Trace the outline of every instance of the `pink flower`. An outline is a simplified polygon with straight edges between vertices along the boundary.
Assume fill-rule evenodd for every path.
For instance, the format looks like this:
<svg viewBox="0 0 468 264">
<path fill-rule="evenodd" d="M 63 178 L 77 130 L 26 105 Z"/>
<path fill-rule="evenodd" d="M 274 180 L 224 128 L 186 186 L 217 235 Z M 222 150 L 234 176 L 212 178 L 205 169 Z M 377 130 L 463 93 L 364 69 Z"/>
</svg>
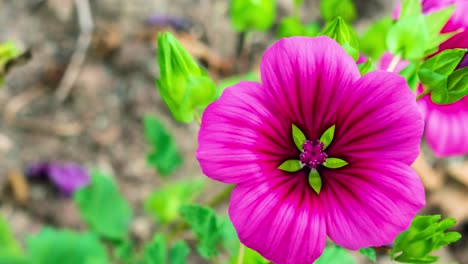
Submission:
<svg viewBox="0 0 468 264">
<path fill-rule="evenodd" d="M 420 99 L 419 103 L 426 121 L 425 130 L 425 137 L 428 144 L 437 157 L 441 157 L 468 154 L 468 95 L 455 103 L 448 105 L 438 105 L 432 102 L 429 94 Z M 433 12 L 438 11 L 455 3 L 455 11 L 441 32 L 450 32 L 458 30 L 463 31 L 441 44 L 439 48 L 439 52 L 443 50 L 457 48 L 468 48 L 468 12 L 468 0 L 422 0 L 423 12 L 427 14 Z M 468 66 L 468 58 L 466 55 L 459 68 Z M 398 7 L 394 14 L 399 14 Z M 423 90 L 422 85 L 419 90 Z"/>
<path fill-rule="evenodd" d="M 236 185 L 231 195 L 229 214 L 241 242 L 275 263 L 310 264 L 322 254 L 327 236 L 337 244 L 352 250 L 391 243 L 397 235 L 408 227 L 412 219 L 425 203 L 424 189 L 418 175 L 408 166 L 417 158 L 423 127 L 423 121 L 414 97 L 401 76 L 383 71 L 375 71 L 361 77 L 354 61 L 336 42 L 327 37 L 294 37 L 279 40 L 266 51 L 261 62 L 261 83 L 243 81 L 226 89 L 220 99 L 208 106 L 204 113 L 200 130 L 197 157 L 204 173 L 209 177 L 222 182 Z M 314 191 L 308 181 L 308 172 L 315 170 L 320 173 L 322 184 L 320 192 Z M 300 160 L 303 168 L 295 172 L 286 172 L 277 167 L 291 159 Z M 292 136 L 291 125 L 297 126 L 306 136 L 300 151 Z M 330 157 L 344 159 L 348 164 L 340 168 L 332 169 L 323 166 Z M 335 124 L 334 138 L 327 147 L 318 139 Z"/>
</svg>

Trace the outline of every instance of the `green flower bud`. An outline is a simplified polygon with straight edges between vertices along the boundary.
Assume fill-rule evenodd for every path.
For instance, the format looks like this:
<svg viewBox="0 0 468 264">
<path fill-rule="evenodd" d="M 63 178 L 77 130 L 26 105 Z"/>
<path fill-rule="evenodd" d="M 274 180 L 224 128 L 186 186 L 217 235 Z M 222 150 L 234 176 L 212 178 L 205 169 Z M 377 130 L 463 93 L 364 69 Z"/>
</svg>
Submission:
<svg viewBox="0 0 468 264">
<path fill-rule="evenodd" d="M 158 36 L 158 61 L 160 72 L 160 79 L 155 82 L 162 98 L 177 121 L 184 122 L 193 122 L 195 111 L 202 110 L 215 99 L 216 92 L 215 85 L 204 69 L 201 68 L 187 51 L 183 47 L 171 33 L 165 33 Z"/>
</svg>

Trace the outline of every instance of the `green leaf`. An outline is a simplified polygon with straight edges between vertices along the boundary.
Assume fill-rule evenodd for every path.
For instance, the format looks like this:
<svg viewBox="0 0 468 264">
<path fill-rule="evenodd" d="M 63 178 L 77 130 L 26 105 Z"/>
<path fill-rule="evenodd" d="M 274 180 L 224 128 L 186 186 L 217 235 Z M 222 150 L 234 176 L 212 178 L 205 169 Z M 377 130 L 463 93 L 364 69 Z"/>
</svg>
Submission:
<svg viewBox="0 0 468 264">
<path fill-rule="evenodd" d="M 359 44 L 360 50 L 365 54 L 376 60 L 379 59 L 386 50 L 386 45 L 385 40 L 388 33 L 393 24 L 393 20 L 389 17 L 384 17 L 376 22 L 370 25 L 370 26 L 360 39 Z"/>
<path fill-rule="evenodd" d="M 461 236 L 456 232 L 445 232 L 446 229 L 455 225 L 456 221 L 452 218 L 448 218 L 440 221 L 440 215 L 432 215 L 430 216 L 416 216 L 408 230 L 405 231 L 398 235 L 394 243 L 394 247 L 391 252 L 391 258 L 396 261 L 408 263 L 433 263 L 437 261 L 438 257 L 428 255 L 440 248 L 450 243 L 456 242 Z"/>
<path fill-rule="evenodd" d="M 161 176 L 166 176 L 170 174 L 178 167 L 182 164 L 183 160 L 180 154 L 174 139 L 170 133 L 166 130 L 161 121 L 152 116 L 148 115 L 145 116 L 143 121 L 145 130 L 145 137 L 151 146 L 151 150 L 147 156 L 147 163 L 158 171 Z"/>
<path fill-rule="evenodd" d="M 276 16 L 276 0 L 231 0 L 230 13 L 232 25 L 237 32 L 244 32 L 253 30 L 264 31 L 268 30 L 273 24 L 275 20 Z"/>
<path fill-rule="evenodd" d="M 437 104 L 450 104 L 459 100 L 468 94 L 468 68 L 462 68 L 454 71 L 466 53 L 466 50 L 462 49 L 455 49 L 451 50 L 446 50 L 428 60 L 421 66 L 421 70 L 419 72 L 419 76 L 426 89 L 426 93 L 430 91 L 431 93 L 431 100 Z"/>
<path fill-rule="evenodd" d="M 318 171 L 314 169 L 311 169 L 308 175 L 308 180 L 309 184 L 314 190 L 318 195 L 321 191 L 322 183 L 321 177 Z"/>
<path fill-rule="evenodd" d="M 459 64 L 463 58 L 467 50 L 465 49 L 447 49 L 434 56 L 426 61 L 422 64 L 420 69 L 419 76 L 424 85 L 428 83 L 427 79 L 431 79 L 426 76 L 433 72 L 445 76 L 449 76 L 456 68 Z"/>
<path fill-rule="evenodd" d="M 188 181 L 171 182 L 152 192 L 145 202 L 145 210 L 154 217 L 157 222 L 161 224 L 166 224 L 177 219 L 179 216 L 179 209 L 182 205 L 191 203 L 198 195 L 201 191 L 204 185 L 204 181 L 200 180 L 194 180 Z"/>
<path fill-rule="evenodd" d="M 416 89 L 419 83 L 418 72 L 418 66 L 416 63 L 412 63 L 412 61 L 409 65 L 402 70 L 401 70 L 399 74 L 405 78 L 412 92 L 413 90 L 413 93 Z"/>
<path fill-rule="evenodd" d="M 357 65 L 362 76 L 372 71 L 376 70 L 376 67 L 373 65 L 372 60 L 373 59 L 369 58 L 364 63 L 360 64 Z"/>
<path fill-rule="evenodd" d="M 442 38 L 440 33 L 444 27 L 455 10 L 455 6 L 451 4 L 451 6 L 435 12 L 431 12 L 425 16 L 426 22 L 428 28 L 429 36 L 430 41 L 429 42 L 430 46 L 427 48 L 428 52 L 426 53 L 431 54 L 436 51 L 439 45 L 454 34 L 445 34 L 447 38 L 443 37 Z"/>
<path fill-rule="evenodd" d="M 333 141 L 335 130 L 335 125 L 333 125 L 327 129 L 321 136 L 319 141 L 323 143 L 324 145 L 323 149 L 325 150 L 331 143 Z"/>
<path fill-rule="evenodd" d="M 331 169 L 335 169 L 343 167 L 347 165 L 348 163 L 345 161 L 341 159 L 332 157 L 328 157 L 323 164 L 326 167 Z"/>
<path fill-rule="evenodd" d="M 199 66 L 193 58 L 170 32 L 158 35 L 158 63 L 160 71 L 160 79 L 155 80 L 159 93 L 176 120 L 182 122 L 192 122 L 194 118 L 194 113 L 202 109 L 215 100 L 216 94 L 216 89 L 214 83 L 209 77 L 206 71 Z"/>
<path fill-rule="evenodd" d="M 287 160 L 281 164 L 278 168 L 278 169 L 289 172 L 296 172 L 302 169 L 303 168 L 303 164 L 298 160 Z"/>
<path fill-rule="evenodd" d="M 331 21 L 339 17 L 343 18 L 343 20 L 349 23 L 353 22 L 356 18 L 356 9 L 354 4 L 352 0 L 320 0 L 320 10 L 322 18 L 327 22 Z"/>
<path fill-rule="evenodd" d="M 77 233 L 65 230 L 57 230 L 50 228 L 43 228 L 38 234 L 27 237 L 27 248 L 32 264 L 63 264 L 66 259 L 66 264 L 100 264 L 109 263 L 108 261 L 105 247 L 100 243 L 98 238 L 94 234 L 88 233 Z"/>
<path fill-rule="evenodd" d="M 434 91 L 431 95 L 431 98 L 434 103 L 441 104 L 450 104 L 455 102 L 459 100 L 468 95 L 468 67 L 466 67 L 455 71 L 449 75 L 447 83 L 447 93 L 440 97 L 434 95 Z"/>
<path fill-rule="evenodd" d="M 294 0 L 294 4 L 296 7 L 300 7 L 302 5 L 303 1 L 304 0 Z"/>
<path fill-rule="evenodd" d="M 328 23 L 323 30 L 322 35 L 328 36 L 333 39 L 341 45 L 345 50 L 354 60 L 358 60 L 359 56 L 359 41 L 356 34 L 351 27 L 350 28 L 342 18 L 339 17 L 334 20 Z"/>
<path fill-rule="evenodd" d="M 159 234 L 157 234 L 149 244 L 145 246 L 144 252 L 144 256 L 145 264 L 158 264 L 165 263 L 166 261 L 167 256 L 166 247 L 166 241 L 164 236 Z"/>
<path fill-rule="evenodd" d="M 420 15 L 422 12 L 422 5 L 420 1 L 418 0 L 402 0 L 402 4 L 400 16 L 399 18 L 402 19 L 410 17 L 412 17 Z"/>
<path fill-rule="evenodd" d="M 223 246 L 227 251 L 231 257 L 228 263 L 231 264 L 235 264 L 239 263 L 238 260 L 238 254 L 240 243 L 237 233 L 228 217 L 222 217 L 217 219 L 219 219 L 221 223 L 220 228 L 222 235 L 222 241 Z M 263 258 L 260 254 L 253 250 L 247 247 L 246 246 L 242 263 L 245 264 L 266 264 L 270 262 Z"/>
<path fill-rule="evenodd" d="M 31 262 L 27 257 L 23 256 L 16 255 L 6 254 L 1 253 L 0 258 L 0 264 L 31 264 Z"/>
<path fill-rule="evenodd" d="M 219 228 L 221 235 L 222 245 L 225 250 L 229 253 L 229 255 L 233 256 L 237 255 L 239 247 L 239 243 L 240 243 L 237 233 L 231 221 L 228 216 L 222 216 L 218 218 L 219 224 Z"/>
<path fill-rule="evenodd" d="M 316 36 L 320 31 L 319 27 L 317 23 L 311 23 L 304 25 L 295 15 L 290 17 L 285 17 L 279 22 L 278 29 L 277 38 L 280 38 L 296 36 Z"/>
<path fill-rule="evenodd" d="M 4 256 L 8 255 L 15 256 L 20 256 L 22 255 L 22 251 L 12 232 L 11 231 L 7 221 L 0 215 L 0 256 Z"/>
<path fill-rule="evenodd" d="M 172 247 L 169 253 L 169 264 L 186 264 L 187 262 L 187 257 L 190 253 L 190 249 L 184 241 L 177 241 Z"/>
<path fill-rule="evenodd" d="M 295 36 L 299 36 L 303 35 L 304 29 L 304 27 L 300 20 L 296 17 L 295 16 L 291 17 L 284 17 L 280 22 L 278 26 L 278 29 L 277 38 L 281 38 Z"/>
<path fill-rule="evenodd" d="M 392 54 L 400 54 L 404 59 L 411 60 L 417 60 L 423 58 L 429 45 L 430 38 L 428 29 L 425 18 L 422 14 L 421 14 L 409 17 L 401 17 L 390 29 L 387 35 L 386 43 L 389 50 Z"/>
<path fill-rule="evenodd" d="M 111 178 L 99 171 L 92 171 L 91 184 L 75 192 L 74 199 L 80 211 L 81 216 L 89 227 L 100 236 L 113 240 L 122 240 L 127 236 L 132 216 L 131 208 L 127 202 L 119 192 L 115 183 Z"/>
<path fill-rule="evenodd" d="M 219 224 L 215 212 L 211 208 L 203 207 L 199 205 L 185 205 L 180 208 L 180 213 L 196 235 L 199 240 L 199 245 L 198 243 L 197 249 L 201 256 L 208 259 L 218 254 L 217 247 L 221 241 L 221 233 L 219 228 Z"/>
<path fill-rule="evenodd" d="M 359 251 L 359 252 L 370 260 L 370 261 L 375 262 L 376 262 L 376 253 L 375 249 L 371 248 L 361 248 Z"/>
<path fill-rule="evenodd" d="M 313 263 L 316 264 L 353 264 L 356 262 L 355 261 L 354 257 L 349 254 L 346 250 L 338 246 L 334 245 L 330 246 L 327 246 L 320 257 Z"/>
<path fill-rule="evenodd" d="M 296 125 L 292 124 L 292 132 L 293 140 L 296 146 L 299 151 L 302 151 L 303 149 L 302 144 L 306 141 L 306 137 L 305 135 Z"/>
<path fill-rule="evenodd" d="M 127 240 L 126 241 L 122 241 L 122 242 L 117 244 L 114 250 L 114 256 L 123 263 L 128 264 L 133 264 L 134 262 L 134 246 L 132 242 L 133 241 Z"/>
</svg>

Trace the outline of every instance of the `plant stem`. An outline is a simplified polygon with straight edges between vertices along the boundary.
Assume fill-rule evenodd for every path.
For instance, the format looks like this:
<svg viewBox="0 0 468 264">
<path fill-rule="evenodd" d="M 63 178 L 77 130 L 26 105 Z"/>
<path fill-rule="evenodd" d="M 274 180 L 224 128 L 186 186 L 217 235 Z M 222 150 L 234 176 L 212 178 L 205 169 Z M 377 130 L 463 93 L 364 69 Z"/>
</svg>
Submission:
<svg viewBox="0 0 468 264">
<path fill-rule="evenodd" d="M 194 110 L 194 117 L 199 127 L 200 125 L 201 127 L 201 117 L 198 111 L 196 110 Z"/>
<path fill-rule="evenodd" d="M 399 55 L 395 55 L 389 65 L 387 69 L 388 72 L 394 72 L 396 67 L 400 61 L 401 60 L 401 56 Z"/>
<path fill-rule="evenodd" d="M 243 263 L 245 248 L 244 244 L 240 243 L 238 255 L 238 259 L 237 263 L 240 264 L 242 264 Z"/>
</svg>

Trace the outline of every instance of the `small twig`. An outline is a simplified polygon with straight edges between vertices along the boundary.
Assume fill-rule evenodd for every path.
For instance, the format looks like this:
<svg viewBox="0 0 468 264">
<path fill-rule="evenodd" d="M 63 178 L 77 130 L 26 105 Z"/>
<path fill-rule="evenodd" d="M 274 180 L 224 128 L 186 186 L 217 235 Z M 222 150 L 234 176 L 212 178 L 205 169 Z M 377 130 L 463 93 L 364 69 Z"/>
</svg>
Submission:
<svg viewBox="0 0 468 264">
<path fill-rule="evenodd" d="M 90 5 L 88 0 L 75 0 L 75 5 L 76 5 L 80 29 L 81 31 L 77 43 L 76 48 L 71 58 L 70 62 L 60 83 L 56 93 L 56 96 L 59 102 L 63 102 L 68 96 L 78 75 L 86 57 L 87 51 L 91 42 L 94 25 L 91 13 Z"/>
<path fill-rule="evenodd" d="M 241 243 L 240 244 L 238 254 L 238 259 L 237 263 L 240 264 L 242 264 L 244 261 L 245 245 Z"/>
</svg>

